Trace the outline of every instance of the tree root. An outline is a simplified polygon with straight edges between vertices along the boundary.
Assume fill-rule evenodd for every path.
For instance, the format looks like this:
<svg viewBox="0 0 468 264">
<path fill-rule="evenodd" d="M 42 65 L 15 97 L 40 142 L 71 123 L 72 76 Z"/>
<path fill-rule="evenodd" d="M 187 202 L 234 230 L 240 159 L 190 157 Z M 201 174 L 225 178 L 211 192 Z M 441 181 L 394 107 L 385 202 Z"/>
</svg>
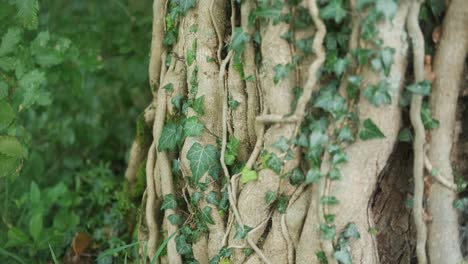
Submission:
<svg viewBox="0 0 468 264">
<path fill-rule="evenodd" d="M 430 105 L 434 118 L 440 121 L 440 126 L 431 132 L 431 140 L 428 155 L 430 161 L 450 183 L 455 184 L 450 160 L 450 156 L 453 144 L 457 102 L 461 83 L 461 79 L 468 46 L 468 6 L 465 0 L 451 0 L 442 27 L 442 36 L 434 60 L 434 70 L 436 78 L 434 82 L 430 100 Z M 460 263 L 462 259 L 458 229 L 458 218 L 456 210 L 452 205 L 453 201 L 456 197 L 456 193 L 439 184 L 434 184 L 430 186 L 427 202 L 427 208 L 433 219 L 428 226 L 428 253 L 431 264 L 454 263 Z"/>
<path fill-rule="evenodd" d="M 425 132 L 421 116 L 422 95 L 413 93 L 412 98 L 410 112 L 410 117 L 414 132 L 413 150 L 414 154 L 413 174 L 414 180 L 414 195 L 413 216 L 415 223 L 417 233 L 416 248 L 418 263 L 423 264 L 427 263 L 426 249 L 427 229 L 423 216 L 424 208 L 423 209 L 424 189 L 424 154 Z M 407 20 L 407 27 L 409 35 L 412 40 L 414 74 L 416 83 L 424 81 L 424 38 L 419 27 L 419 11 L 421 3 L 419 0 L 414 0 L 411 4 L 409 14 Z"/>
</svg>

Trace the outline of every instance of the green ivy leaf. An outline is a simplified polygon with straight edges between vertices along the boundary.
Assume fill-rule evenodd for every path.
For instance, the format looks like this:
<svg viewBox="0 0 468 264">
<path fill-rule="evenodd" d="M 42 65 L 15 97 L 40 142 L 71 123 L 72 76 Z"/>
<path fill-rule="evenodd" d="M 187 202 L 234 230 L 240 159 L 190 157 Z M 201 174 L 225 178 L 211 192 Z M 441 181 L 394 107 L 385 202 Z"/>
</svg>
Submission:
<svg viewBox="0 0 468 264">
<path fill-rule="evenodd" d="M 187 256 L 193 255 L 192 247 L 190 243 L 187 242 L 187 238 L 186 235 L 180 235 L 175 238 L 176 245 L 176 249 L 179 254 L 184 255 L 189 255 Z"/>
<path fill-rule="evenodd" d="M 432 115 L 431 111 L 428 104 L 427 103 L 423 103 L 421 110 L 421 117 L 423 124 L 426 129 L 435 129 L 439 127 L 440 125 L 439 121 L 433 118 Z"/>
<path fill-rule="evenodd" d="M 345 141 L 349 142 L 354 140 L 354 137 L 352 132 L 349 126 L 344 126 L 344 127 L 337 131 L 337 139 L 340 141 Z"/>
<path fill-rule="evenodd" d="M 320 224 L 320 230 L 322 235 L 322 239 L 325 240 L 333 240 L 336 234 L 336 227 L 333 225 L 322 224 L 324 223 Z"/>
<path fill-rule="evenodd" d="M 202 116 L 204 115 L 204 95 L 200 97 L 199 97 L 194 100 L 193 101 L 192 109 L 199 115 Z"/>
<path fill-rule="evenodd" d="M 21 158 L 25 156 L 25 150 L 23 146 L 16 137 L 10 136 L 0 136 L 0 153 L 9 157 L 17 158 Z"/>
<path fill-rule="evenodd" d="M 212 205 L 218 206 L 219 202 L 217 193 L 213 191 L 212 191 L 207 195 L 206 200 L 209 204 L 214 204 Z"/>
<path fill-rule="evenodd" d="M 279 64 L 273 67 L 274 73 L 274 84 L 278 84 L 280 80 L 284 79 L 285 78 L 289 75 L 291 67 L 289 63 L 285 65 Z"/>
<path fill-rule="evenodd" d="M 354 238 L 358 239 L 360 238 L 360 234 L 355 223 L 348 223 L 343 232 L 343 236 L 345 239 Z"/>
<path fill-rule="evenodd" d="M 293 185 L 297 185 L 303 182 L 305 178 L 305 177 L 301 169 L 300 168 L 297 168 L 293 169 L 290 175 L 289 179 L 291 184 Z"/>
<path fill-rule="evenodd" d="M 428 81 L 427 80 L 407 86 L 407 87 L 405 88 L 413 93 L 423 95 L 430 95 L 431 91 L 431 83 Z"/>
<path fill-rule="evenodd" d="M 190 200 L 193 205 L 197 205 L 199 202 L 203 197 L 203 193 L 198 191 L 196 192 L 195 192 L 190 196 Z"/>
<path fill-rule="evenodd" d="M 321 203 L 324 204 L 331 205 L 335 205 L 339 204 L 339 200 L 334 196 L 323 196 L 321 199 Z"/>
<path fill-rule="evenodd" d="M 181 15 L 185 15 L 188 10 L 196 6 L 196 1 L 194 0 L 178 0 L 181 13 L 183 14 Z"/>
<path fill-rule="evenodd" d="M 322 176 L 319 168 L 315 166 L 308 170 L 306 177 L 305 182 L 308 186 L 308 184 L 312 184 L 319 181 L 320 180 Z"/>
<path fill-rule="evenodd" d="M 243 239 L 247 236 L 248 232 L 250 232 L 253 228 L 246 225 L 240 226 L 242 225 L 236 224 L 235 229 L 236 227 L 236 232 L 234 238 L 235 239 Z"/>
<path fill-rule="evenodd" d="M 277 209 L 279 213 L 284 214 L 286 211 L 289 201 L 289 197 L 284 195 L 283 195 L 279 197 L 278 197 L 276 205 L 276 209 Z"/>
<path fill-rule="evenodd" d="M 238 154 L 238 152 L 240 144 L 240 140 L 239 140 L 233 136 L 230 136 L 229 140 L 226 146 L 226 150 L 224 160 L 226 165 L 233 165 Z"/>
<path fill-rule="evenodd" d="M 277 198 L 276 193 L 273 191 L 267 191 L 265 195 L 265 203 L 269 205 L 270 204 L 274 202 Z"/>
<path fill-rule="evenodd" d="M 172 194 L 168 194 L 164 196 L 163 201 L 161 206 L 161 210 L 172 209 L 174 209 L 174 211 L 177 207 L 177 202 L 174 195 Z"/>
<path fill-rule="evenodd" d="M 2 37 L 2 40 L 0 46 L 0 56 L 9 55 L 7 54 L 14 52 L 16 48 L 17 50 L 18 44 L 21 40 L 22 35 L 22 31 L 21 29 L 16 27 L 13 27 L 8 29 L 7 33 Z"/>
<path fill-rule="evenodd" d="M 165 151 L 174 151 L 178 145 L 180 145 L 183 138 L 183 132 L 182 127 L 177 124 L 172 122 L 169 122 L 164 125 L 159 141 L 158 148 L 158 152 Z"/>
<path fill-rule="evenodd" d="M 189 49 L 188 48 L 186 57 L 187 63 L 190 67 L 196 59 L 196 50 L 192 49 Z"/>
<path fill-rule="evenodd" d="M 380 13 L 384 15 L 388 20 L 393 19 L 398 9 L 398 7 L 397 3 L 393 0 L 376 0 L 376 10 Z"/>
<path fill-rule="evenodd" d="M 183 224 L 184 222 L 184 218 L 177 214 L 172 214 L 168 216 L 168 219 L 171 224 L 175 226 L 179 226 Z"/>
<path fill-rule="evenodd" d="M 401 130 L 398 135 L 398 140 L 402 142 L 411 142 L 413 137 L 410 129 L 406 128 L 405 128 Z"/>
<path fill-rule="evenodd" d="M 395 52 L 395 50 L 394 48 L 386 47 L 381 50 L 379 54 L 380 55 L 380 59 L 384 72 L 385 75 L 388 76 L 390 72 L 391 66 L 393 63 L 393 56 Z M 388 0 L 388 2 L 392 2 L 394 0 Z"/>
<path fill-rule="evenodd" d="M 286 152 L 289 148 L 288 140 L 283 136 L 282 136 L 273 144 L 273 148 L 274 147 L 278 149 L 283 152 Z"/>
<path fill-rule="evenodd" d="M 278 156 L 272 153 L 271 153 L 265 163 L 266 167 L 272 170 L 277 174 L 280 174 L 283 166 L 283 162 L 278 158 Z"/>
<path fill-rule="evenodd" d="M 204 128 L 203 124 L 199 123 L 198 118 L 193 116 L 194 117 L 189 117 L 189 118 L 185 120 L 183 129 L 185 137 L 196 137 L 202 134 Z"/>
<path fill-rule="evenodd" d="M 165 85 L 161 88 L 163 89 L 167 92 L 171 92 L 175 90 L 174 89 L 173 87 L 174 87 L 172 83 L 169 83 Z"/>
<path fill-rule="evenodd" d="M 258 176 L 256 171 L 254 170 L 250 170 L 246 167 L 244 167 L 241 174 L 241 181 L 244 185 L 245 184 L 251 181 L 257 180 Z"/>
<path fill-rule="evenodd" d="M 379 138 L 385 138 L 385 136 L 382 132 L 377 126 L 371 119 L 365 119 L 363 123 L 363 128 L 362 128 L 360 133 L 359 134 L 360 139 L 363 140 L 367 140 Z"/>
<path fill-rule="evenodd" d="M 368 99 L 371 104 L 377 107 L 378 107 L 384 104 L 390 104 L 392 99 L 391 100 L 391 96 L 389 92 L 389 85 L 388 83 L 384 81 L 380 81 L 377 86 L 373 85 L 370 85 L 364 90 L 363 95 Z"/>
<path fill-rule="evenodd" d="M 324 216 L 325 221 L 328 225 L 329 224 L 333 223 L 336 217 L 336 215 L 334 214 L 327 214 L 325 215 Z"/>
<path fill-rule="evenodd" d="M 338 168 L 334 167 L 328 174 L 328 178 L 331 180 L 340 180 L 342 177 L 340 170 Z"/>
<path fill-rule="evenodd" d="M 335 74 L 339 77 L 345 72 L 346 68 L 349 63 L 349 60 L 345 58 L 340 58 L 338 59 L 337 59 L 334 65 L 333 70 Z"/>
<path fill-rule="evenodd" d="M 218 163 L 219 155 L 218 151 L 215 146 L 211 145 L 207 145 L 204 147 L 199 143 L 194 143 L 189 150 L 187 154 L 187 158 L 189 161 L 192 174 L 195 183 L 198 183 L 201 178 L 210 168 L 214 166 Z"/>
<path fill-rule="evenodd" d="M 236 27 L 234 30 L 230 47 L 235 52 L 237 56 L 240 56 L 243 52 L 245 44 L 246 43 L 250 41 L 250 37 L 248 33 L 244 32 L 241 27 Z"/>
<path fill-rule="evenodd" d="M 211 210 L 212 210 L 210 206 L 206 206 L 200 211 L 201 213 L 201 217 L 204 222 L 208 223 L 213 225 L 214 223 L 214 222 L 211 216 Z"/>
<path fill-rule="evenodd" d="M 330 113 L 335 117 L 343 115 L 347 110 L 346 102 L 345 98 L 344 98 L 336 92 L 330 89 L 326 89 L 328 90 L 321 91 L 315 101 L 314 106 L 322 109 Z"/>
<path fill-rule="evenodd" d="M 336 23 L 340 23 L 346 16 L 346 11 L 341 0 L 331 0 L 325 7 L 320 10 L 320 14 L 323 19 L 329 20 L 333 19 Z"/>
<path fill-rule="evenodd" d="M 340 247 L 342 248 L 338 251 L 336 251 L 333 253 L 333 257 L 337 260 L 342 264 L 352 264 L 352 259 L 348 251 L 345 247 Z"/>
</svg>

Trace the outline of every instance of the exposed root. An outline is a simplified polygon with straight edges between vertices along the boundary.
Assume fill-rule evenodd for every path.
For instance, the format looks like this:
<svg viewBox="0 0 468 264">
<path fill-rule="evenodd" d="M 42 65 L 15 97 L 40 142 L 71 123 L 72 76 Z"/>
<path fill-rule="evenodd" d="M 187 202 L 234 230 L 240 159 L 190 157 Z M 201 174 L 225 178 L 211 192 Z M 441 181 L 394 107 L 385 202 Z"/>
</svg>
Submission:
<svg viewBox="0 0 468 264">
<path fill-rule="evenodd" d="M 158 225 L 156 221 L 155 210 L 156 190 L 155 192 L 154 177 L 155 153 L 156 153 L 154 141 L 149 150 L 146 166 L 146 177 L 147 187 L 146 192 L 147 196 L 145 217 L 146 217 L 146 224 L 148 228 L 148 240 L 147 244 L 148 248 L 148 256 L 153 259 L 156 249 L 158 241 L 159 235 L 159 229 Z"/>
<path fill-rule="evenodd" d="M 436 182 L 440 184 L 448 189 L 453 190 L 451 191 L 457 192 L 457 188 L 456 184 L 452 182 L 444 176 L 439 173 L 438 171 L 433 171 L 436 170 L 432 165 L 427 155 L 424 155 L 424 165 L 427 170 L 430 174 L 436 181 Z"/>
<path fill-rule="evenodd" d="M 151 53 L 149 65 L 149 79 L 150 85 L 153 89 L 158 87 L 159 83 L 161 67 L 161 57 L 164 50 L 162 41 L 164 37 L 164 33 L 165 3 L 167 1 L 161 0 L 153 0 L 153 21 L 152 30 Z"/>
<path fill-rule="evenodd" d="M 421 116 L 422 95 L 413 93 L 412 98 L 410 112 L 410 117 L 414 132 L 413 150 L 414 154 L 413 174 L 414 180 L 414 195 L 413 216 L 417 232 L 416 255 L 417 253 L 418 263 L 423 264 L 427 264 L 426 248 L 427 230 L 423 215 L 424 210 L 423 206 L 424 192 L 424 154 L 425 132 Z M 407 26 L 409 35 L 412 40 L 413 56 L 413 63 L 415 82 L 422 82 L 424 79 L 424 38 L 420 29 L 418 19 L 421 2 L 418 0 L 414 0 L 411 4 L 409 14 L 407 20 Z"/>
<path fill-rule="evenodd" d="M 464 65 L 468 47 L 468 6 L 466 0 L 451 0 L 444 20 L 441 37 L 434 61 L 434 67 L 435 79 L 430 100 L 430 104 L 433 115 L 440 123 L 440 127 L 431 131 L 431 140 L 428 155 L 430 161 L 450 183 L 454 185 L 454 178 L 451 165 L 450 156 L 454 139 L 454 130 L 456 115 L 456 110 Z M 431 264 L 456 263 L 462 262 L 458 226 L 458 217 L 456 209 L 451 205 L 456 197 L 456 193 L 439 184 L 432 184 L 428 192 L 427 205 L 428 212 L 432 215 L 432 220 L 428 227 L 428 253 Z"/>
</svg>

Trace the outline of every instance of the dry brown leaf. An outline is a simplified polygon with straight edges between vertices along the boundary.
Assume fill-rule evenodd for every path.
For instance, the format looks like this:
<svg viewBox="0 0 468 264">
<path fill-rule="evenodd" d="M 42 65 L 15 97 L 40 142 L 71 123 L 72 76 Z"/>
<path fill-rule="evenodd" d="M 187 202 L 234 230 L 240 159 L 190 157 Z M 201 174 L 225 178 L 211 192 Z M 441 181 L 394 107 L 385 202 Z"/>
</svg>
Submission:
<svg viewBox="0 0 468 264">
<path fill-rule="evenodd" d="M 75 234 L 75 235 L 72 242 L 72 249 L 76 256 L 79 256 L 88 248 L 92 241 L 92 237 L 88 234 L 84 232 L 79 232 Z"/>
</svg>

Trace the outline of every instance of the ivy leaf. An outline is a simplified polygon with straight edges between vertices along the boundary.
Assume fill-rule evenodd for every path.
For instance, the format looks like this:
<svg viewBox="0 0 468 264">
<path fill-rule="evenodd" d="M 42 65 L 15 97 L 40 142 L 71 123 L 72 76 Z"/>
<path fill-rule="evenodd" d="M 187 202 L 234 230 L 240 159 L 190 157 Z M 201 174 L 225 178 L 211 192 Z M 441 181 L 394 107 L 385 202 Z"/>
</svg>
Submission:
<svg viewBox="0 0 468 264">
<path fill-rule="evenodd" d="M 177 145 L 179 145 L 180 144 L 183 137 L 183 132 L 181 127 L 177 124 L 172 122 L 169 122 L 164 125 L 159 141 L 158 148 L 158 152 L 165 151 L 172 151 L 176 149 Z"/>
<path fill-rule="evenodd" d="M 305 182 L 308 186 L 308 184 L 312 184 L 319 181 L 320 180 L 322 176 L 319 168 L 315 166 L 308 170 L 306 177 Z"/>
<path fill-rule="evenodd" d="M 393 56 L 395 52 L 395 50 L 394 48 L 386 47 L 381 50 L 379 55 L 380 55 L 381 64 L 383 68 L 384 72 L 385 75 L 388 76 L 390 72 L 391 66 L 393 63 Z M 392 0 L 388 0 L 388 2 L 392 2 Z"/>
<path fill-rule="evenodd" d="M 342 96 L 330 89 L 327 90 L 321 91 L 314 104 L 315 107 L 321 108 L 326 111 L 330 113 L 334 116 L 339 116 L 347 112 L 346 103 L 346 101 Z"/>
<path fill-rule="evenodd" d="M 282 161 L 274 154 L 272 152 L 268 157 L 265 164 L 267 168 L 271 169 L 272 170 L 277 174 L 280 174 L 282 169 L 283 165 Z"/>
<path fill-rule="evenodd" d="M 283 136 L 282 136 L 273 144 L 273 148 L 274 147 L 280 150 L 280 151 L 285 152 L 289 149 L 289 145 L 287 139 Z"/>
<path fill-rule="evenodd" d="M 203 197 L 203 193 L 198 191 L 196 192 L 195 192 L 190 196 L 190 200 L 193 205 L 197 205 L 199 202 Z"/>
<path fill-rule="evenodd" d="M 337 260 L 342 264 L 352 264 L 352 260 L 350 255 L 348 251 L 345 247 L 340 247 L 342 248 L 338 251 L 336 251 L 333 253 L 333 257 Z"/>
<path fill-rule="evenodd" d="M 167 92 L 171 92 L 175 89 L 172 88 L 174 87 L 172 83 L 169 83 L 165 85 L 161 88 L 163 89 Z"/>
<path fill-rule="evenodd" d="M 201 213 L 201 217 L 204 222 L 208 223 L 213 225 L 214 223 L 214 222 L 211 216 L 211 212 L 212 208 L 210 206 L 206 206 L 200 211 Z"/>
<path fill-rule="evenodd" d="M 357 3 L 357 9 L 360 10 L 364 9 L 367 6 L 375 2 L 375 0 L 358 0 Z"/>
<path fill-rule="evenodd" d="M 248 232 L 250 232 L 253 228 L 246 225 L 240 226 L 242 225 L 236 224 L 235 229 L 236 227 L 236 232 L 234 238 L 235 239 L 243 239 L 247 236 Z"/>
<path fill-rule="evenodd" d="M 398 140 L 402 142 L 411 142 L 413 137 L 411 132 L 410 129 L 406 128 L 405 128 L 401 130 L 398 135 Z"/>
<path fill-rule="evenodd" d="M 339 204 L 339 200 L 334 196 L 323 196 L 321 199 L 321 203 L 324 204 L 331 205 L 335 205 Z"/>
<path fill-rule="evenodd" d="M 14 51 L 17 47 L 17 46 L 21 39 L 22 30 L 17 27 L 13 27 L 8 29 L 7 33 L 2 37 L 2 40 L 0 46 L 0 56 L 3 56 L 8 54 Z"/>
<path fill-rule="evenodd" d="M 219 202 L 217 193 L 213 191 L 212 191 L 207 195 L 206 200 L 209 204 L 214 204 L 212 205 L 218 206 Z"/>
<path fill-rule="evenodd" d="M 25 150 L 24 148 L 17 138 L 12 136 L 0 136 L 0 153 L 9 157 L 16 158 L 21 158 L 25 156 Z"/>
<path fill-rule="evenodd" d="M 386 18 L 390 20 L 391 19 L 394 17 L 398 9 L 398 7 L 397 3 L 393 0 L 376 0 L 376 9 L 379 13 L 383 14 Z"/>
<path fill-rule="evenodd" d="M 246 167 L 244 167 L 241 174 L 241 181 L 244 185 L 245 184 L 251 181 L 257 180 L 258 176 L 256 171 L 254 170 L 250 170 Z"/>
<path fill-rule="evenodd" d="M 204 147 L 199 143 L 194 143 L 189 150 L 187 154 L 187 158 L 189 161 L 192 174 L 195 183 L 198 183 L 201 178 L 209 169 L 217 164 L 219 157 L 218 151 L 215 146 L 211 145 L 207 145 Z"/>
<path fill-rule="evenodd" d="M 236 27 L 233 34 L 230 48 L 235 52 L 237 56 L 240 56 L 243 52 L 245 44 L 246 43 L 250 40 L 250 36 L 245 31 L 244 33 L 241 27 Z"/>
<path fill-rule="evenodd" d="M 189 256 L 193 254 L 192 247 L 187 241 L 187 239 L 186 235 L 180 235 L 175 238 L 176 245 L 176 249 L 179 254 L 184 255 L 189 255 Z"/>
<path fill-rule="evenodd" d="M 240 140 L 239 140 L 233 136 L 230 136 L 229 140 L 227 144 L 226 149 L 224 160 L 225 164 L 228 165 L 233 165 L 238 154 L 238 152 L 240 144 Z"/>
<path fill-rule="evenodd" d="M 290 69 L 290 64 L 283 65 L 281 64 L 277 64 L 277 65 L 273 67 L 274 73 L 275 71 L 274 78 L 274 84 L 278 84 L 279 81 L 285 78 L 289 75 Z"/>
<path fill-rule="evenodd" d="M 296 168 L 291 172 L 290 177 L 290 183 L 293 185 L 297 185 L 303 182 L 305 177 L 303 173 L 300 168 Z"/>
<path fill-rule="evenodd" d="M 335 167 L 328 173 L 328 178 L 331 180 L 340 180 L 342 176 L 341 177 L 341 173 L 339 169 Z"/>
<path fill-rule="evenodd" d="M 188 48 L 186 57 L 187 63 L 190 67 L 196 59 L 196 50 L 192 49 L 189 49 Z"/>
<path fill-rule="evenodd" d="M 346 11 L 343 6 L 343 4 L 341 0 L 331 0 L 325 7 L 320 10 L 320 14 L 323 19 L 329 20 L 334 19 L 335 23 L 340 23 L 346 16 Z"/>
<path fill-rule="evenodd" d="M 322 239 L 327 240 L 333 240 L 336 234 L 336 227 L 333 225 L 322 224 L 324 223 L 320 224 L 320 230 L 322 235 Z"/>
<path fill-rule="evenodd" d="M 199 115 L 201 116 L 204 115 L 204 94 L 203 96 L 199 97 L 194 100 L 193 101 L 192 109 Z"/>
<path fill-rule="evenodd" d="M 343 237 L 347 239 L 352 238 L 360 238 L 360 234 L 355 223 L 349 223 L 346 227 L 344 231 L 343 232 Z"/>
<path fill-rule="evenodd" d="M 380 81 L 378 85 L 377 86 L 373 85 L 371 85 L 364 90 L 363 95 L 368 99 L 371 104 L 377 107 L 378 107 L 384 104 L 390 104 L 391 102 L 391 97 L 389 91 L 389 85 L 388 83 L 384 81 Z"/>
<path fill-rule="evenodd" d="M 18 11 L 17 16 L 19 20 L 23 27 L 24 27 L 31 30 L 36 29 L 38 25 L 38 16 L 39 5 L 37 0 L 15 0 L 16 3 Z"/>
<path fill-rule="evenodd" d="M 274 202 L 277 198 L 276 193 L 273 191 L 267 191 L 265 195 L 265 203 L 269 205 L 270 204 Z"/>
<path fill-rule="evenodd" d="M 1 130 L 8 127 L 15 117 L 15 113 L 13 109 L 8 102 L 2 101 L 0 101 L 0 130 Z"/>
<path fill-rule="evenodd" d="M 421 117 L 423 124 L 426 129 L 435 129 L 439 127 L 440 125 L 439 121 L 433 118 L 432 115 L 431 111 L 428 104 L 426 103 L 425 102 L 422 106 L 421 111 Z"/>
<path fill-rule="evenodd" d="M 165 195 L 161 206 L 161 210 L 172 209 L 176 209 L 177 207 L 177 202 L 174 195 L 172 194 L 169 194 Z"/>
<path fill-rule="evenodd" d="M 412 92 L 413 93 L 423 95 L 429 95 L 431 92 L 431 83 L 428 81 L 426 80 L 421 82 L 407 86 L 406 89 Z"/>
<path fill-rule="evenodd" d="M 349 62 L 349 60 L 345 58 L 346 59 L 339 58 L 341 59 L 337 59 L 334 65 L 333 70 L 338 77 L 339 77 L 343 74 L 346 69 L 347 66 Z"/>
<path fill-rule="evenodd" d="M 193 116 L 194 117 L 189 117 L 189 118 L 185 120 L 183 129 L 184 133 L 185 136 L 190 137 L 195 137 L 201 135 L 201 132 L 202 134 L 204 128 L 203 124 L 199 123 L 198 118 Z"/>
<path fill-rule="evenodd" d="M 360 139 L 363 140 L 367 140 L 379 138 L 385 138 L 385 136 L 377 126 L 372 120 L 368 118 L 369 119 L 364 120 L 363 124 L 363 128 L 362 128 L 360 133 L 359 134 Z"/>
<path fill-rule="evenodd" d="M 180 10 L 183 15 L 185 15 L 188 10 L 194 7 L 195 7 L 196 1 L 194 0 L 178 0 L 179 4 Z"/>
<path fill-rule="evenodd" d="M 353 141 L 354 139 L 353 133 L 349 127 L 350 126 L 344 126 L 344 127 L 339 130 L 338 129 L 337 135 L 337 139 L 340 141 Z"/>
<path fill-rule="evenodd" d="M 183 224 L 184 222 L 184 218 L 177 214 L 172 214 L 168 216 L 168 219 L 171 224 L 175 226 L 179 226 Z"/>
<path fill-rule="evenodd" d="M 284 214 L 285 213 L 289 202 L 289 198 L 288 196 L 282 195 L 277 200 L 276 209 L 282 214 Z"/>
</svg>

